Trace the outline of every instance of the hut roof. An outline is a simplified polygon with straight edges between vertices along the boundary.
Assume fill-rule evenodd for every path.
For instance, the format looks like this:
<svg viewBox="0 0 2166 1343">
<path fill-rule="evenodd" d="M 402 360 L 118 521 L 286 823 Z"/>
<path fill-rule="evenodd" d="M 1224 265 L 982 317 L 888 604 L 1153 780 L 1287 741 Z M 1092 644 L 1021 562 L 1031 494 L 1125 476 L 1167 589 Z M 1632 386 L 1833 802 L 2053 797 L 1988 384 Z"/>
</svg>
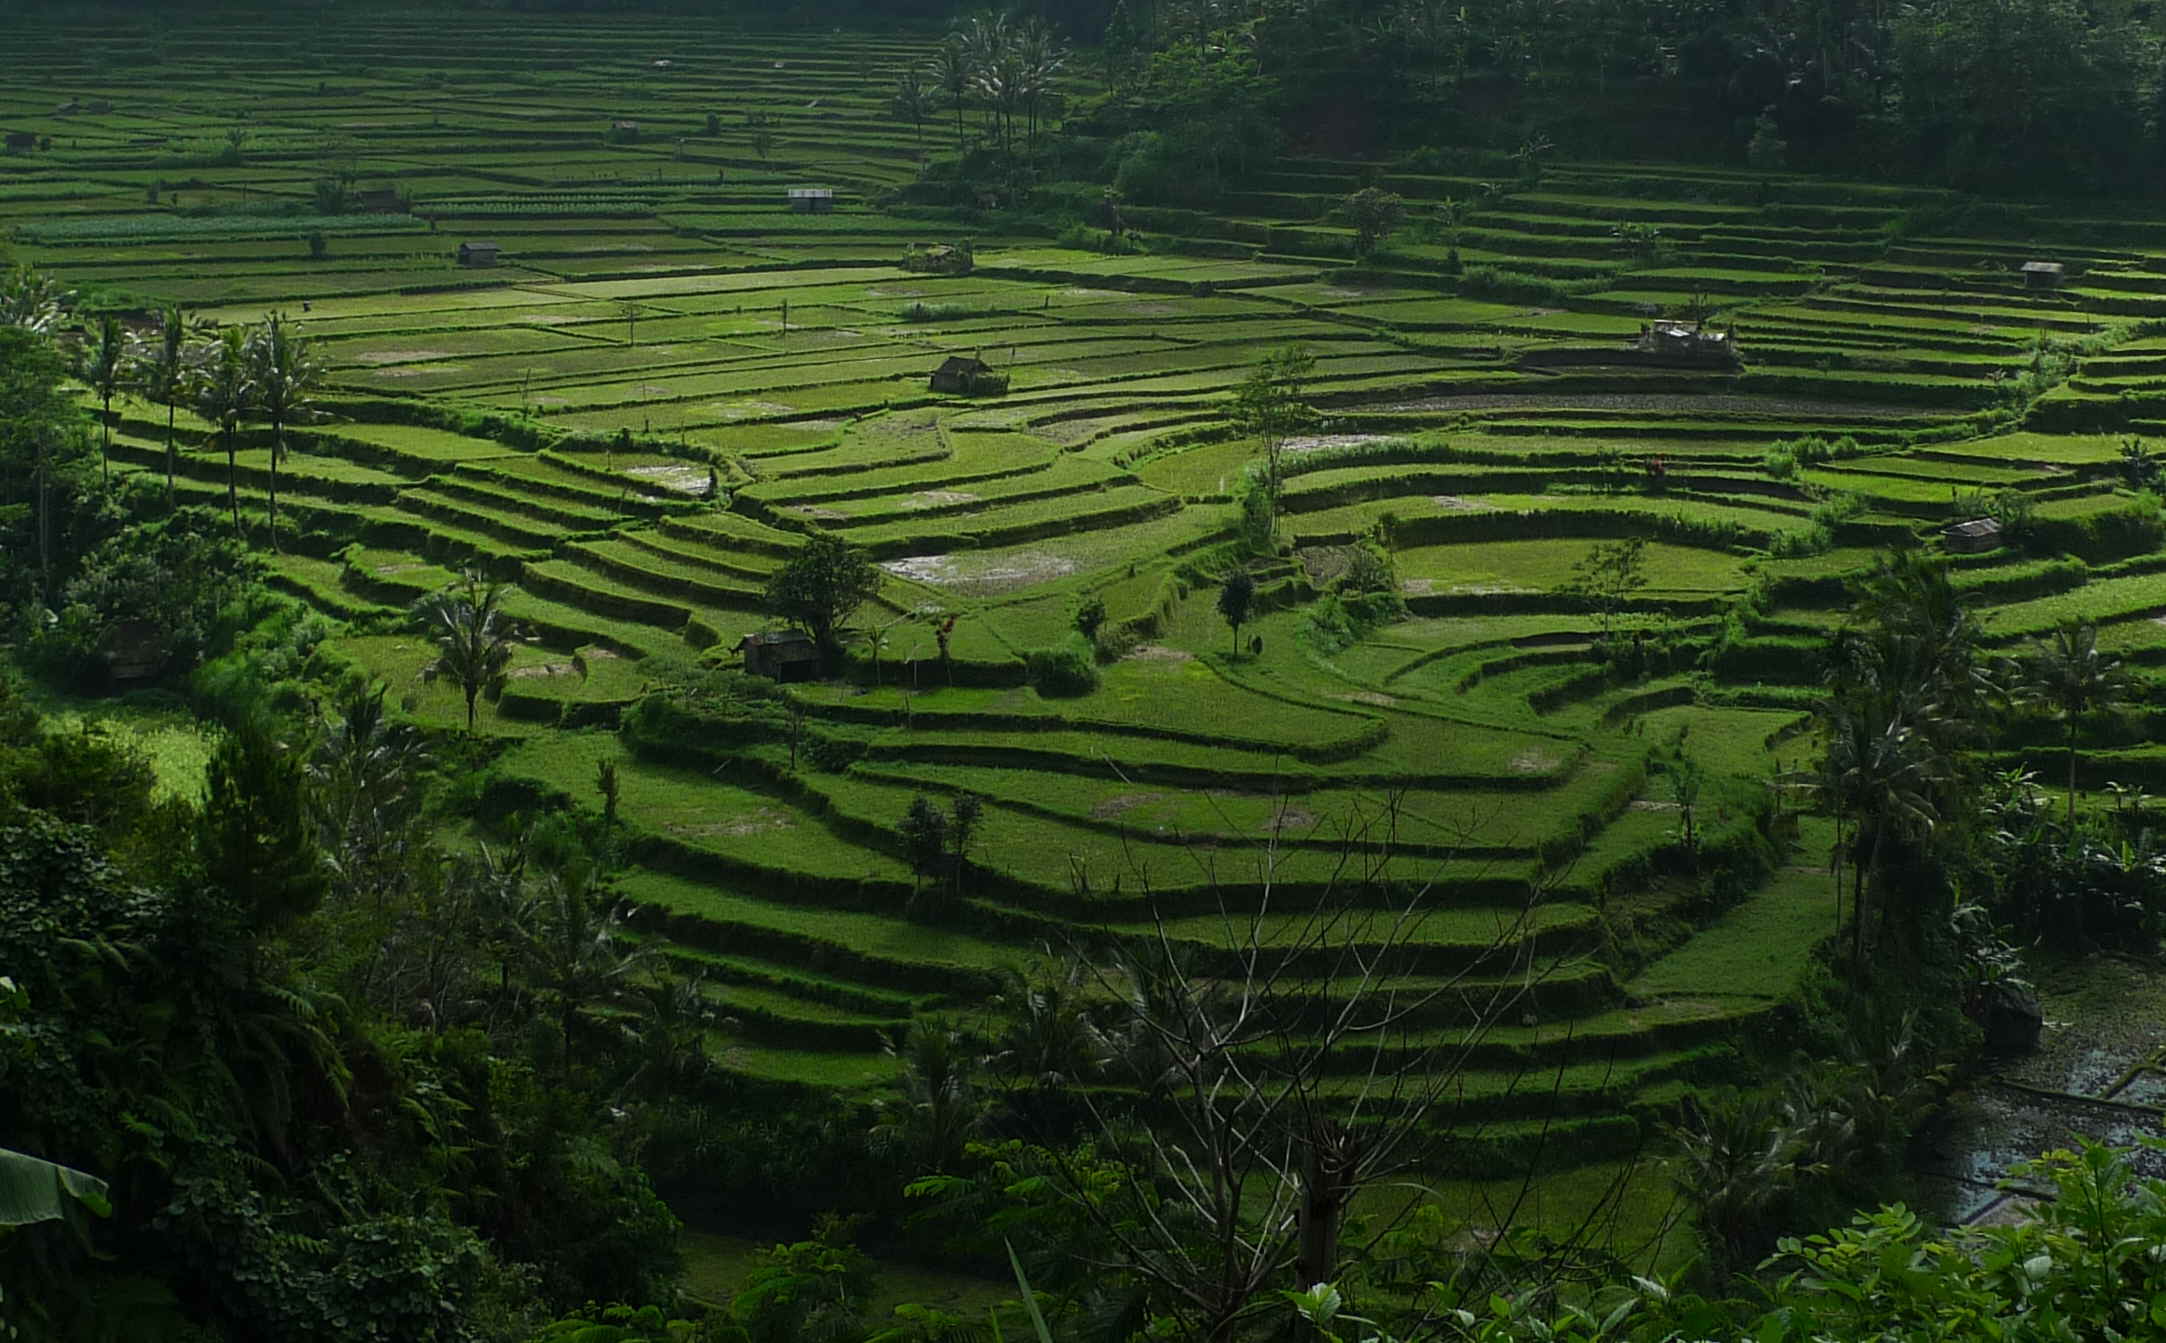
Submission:
<svg viewBox="0 0 2166 1343">
<path fill-rule="evenodd" d="M 799 647 L 810 649 L 814 647 L 811 636 L 800 630 L 787 629 L 756 632 L 744 636 L 736 647 L 740 651 L 755 648 L 771 648 L 779 651 Z"/>
<path fill-rule="evenodd" d="M 1993 518 L 1978 518 L 1949 525 L 1944 530 L 1945 535 L 1954 538 L 1972 539 L 1986 537 L 1997 537 L 2002 529 L 2000 521 Z"/>
<path fill-rule="evenodd" d="M 2063 263 L 2040 260 L 2025 262 L 2020 268 L 2021 272 L 2028 274 L 2060 275 L 2065 273 L 2065 267 Z"/>
<path fill-rule="evenodd" d="M 943 374 L 974 374 L 990 371 L 990 366 L 975 356 L 952 355 L 941 363 L 938 371 Z"/>
</svg>

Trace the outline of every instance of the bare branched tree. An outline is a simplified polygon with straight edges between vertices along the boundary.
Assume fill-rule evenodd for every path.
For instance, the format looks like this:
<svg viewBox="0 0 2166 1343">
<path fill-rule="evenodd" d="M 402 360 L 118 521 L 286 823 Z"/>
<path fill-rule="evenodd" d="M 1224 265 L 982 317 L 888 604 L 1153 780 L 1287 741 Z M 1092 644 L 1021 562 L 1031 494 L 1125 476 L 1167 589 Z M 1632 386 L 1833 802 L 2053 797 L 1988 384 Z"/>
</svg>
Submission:
<svg viewBox="0 0 2166 1343">
<path fill-rule="evenodd" d="M 1090 1230 L 1096 1269 L 1145 1283 L 1192 1337 L 1224 1341 L 1267 1312 L 1284 1309 L 1277 1292 L 1339 1277 L 1348 1263 L 1369 1257 L 1422 1201 L 1450 1143 L 1484 1136 L 1457 1111 L 1491 1030 L 1525 1020 L 1561 949 L 1539 916 L 1545 893 L 1562 874 L 1529 878 L 1523 898 L 1497 909 L 1495 926 L 1481 946 L 1426 936 L 1440 896 L 1433 882 L 1414 881 L 1397 841 L 1403 815 L 1396 796 L 1369 805 L 1331 834 L 1282 838 L 1279 825 L 1259 851 L 1259 879 L 1240 902 L 1215 882 L 1219 928 L 1214 939 L 1188 938 L 1159 918 L 1149 936 L 1117 943 L 1113 954 L 1070 948 L 1113 1007 L 1098 1024 L 1110 1060 L 1098 1085 L 1071 1089 L 1091 1134 L 1083 1145 L 1046 1144 L 1051 1180 Z M 1275 880 L 1281 857 L 1299 847 L 1336 854 L 1323 888 Z M 1347 1213 L 1363 1192 L 1395 1189 L 1400 1212 L 1366 1219 L 1350 1244 Z M 1518 1216 L 1527 1186 L 1478 1231 L 1485 1243 Z M 1108 1187 L 1105 1153 L 1118 1152 L 1132 1177 Z M 1010 1086 L 1028 1090 L 1039 1064 L 1011 1068 Z M 1522 1074 L 1530 1091 L 1540 1089 L 1543 1073 L 1530 1064 Z"/>
</svg>

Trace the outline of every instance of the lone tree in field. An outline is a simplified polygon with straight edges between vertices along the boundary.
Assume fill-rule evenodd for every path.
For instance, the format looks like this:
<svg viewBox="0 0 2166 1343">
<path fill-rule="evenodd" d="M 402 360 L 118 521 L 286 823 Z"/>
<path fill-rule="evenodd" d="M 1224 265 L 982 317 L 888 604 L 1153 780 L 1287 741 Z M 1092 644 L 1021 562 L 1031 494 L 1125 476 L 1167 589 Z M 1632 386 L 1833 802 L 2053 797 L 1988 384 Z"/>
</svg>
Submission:
<svg viewBox="0 0 2166 1343">
<path fill-rule="evenodd" d="M 1239 652 L 1239 629 L 1250 618 L 1255 592 L 1253 577 L 1244 569 L 1237 570 L 1225 580 L 1218 597 L 1217 608 L 1232 630 L 1234 654 Z"/>
<path fill-rule="evenodd" d="M 306 339 L 299 335 L 292 320 L 279 312 L 272 312 L 249 339 L 247 347 L 255 410 L 271 429 L 270 466 L 267 497 L 271 547 L 277 550 L 277 501 L 278 467 L 287 455 L 285 430 L 289 423 L 314 418 L 313 395 L 322 375 L 322 366 Z"/>
<path fill-rule="evenodd" d="M 1447 196 L 1435 210 L 1435 220 L 1447 246 L 1448 252 L 1445 267 L 1446 273 L 1457 274 L 1464 268 L 1459 248 L 1472 214 L 1471 204 Z"/>
<path fill-rule="evenodd" d="M 1573 567 L 1573 578 L 1559 591 L 1588 598 L 1594 603 L 1600 616 L 1603 639 L 1609 638 L 1615 617 L 1629 597 L 1646 585 L 1645 560 L 1646 540 L 1639 536 L 1617 541 L 1598 543 Z"/>
<path fill-rule="evenodd" d="M 109 313 L 101 316 L 77 356 L 76 374 L 100 400 L 102 480 L 110 484 L 110 453 L 112 437 L 112 401 L 126 389 L 129 364 L 127 331 L 117 316 Z"/>
<path fill-rule="evenodd" d="M 825 650 L 837 647 L 837 632 L 866 600 L 878 593 L 880 573 L 857 548 L 831 533 L 815 532 L 776 572 L 765 589 L 765 602 L 770 612 L 807 632 Z"/>
<path fill-rule="evenodd" d="M 2084 714 L 2111 707 L 2121 700 L 2130 682 L 2118 659 L 2097 649 L 2095 624 L 2066 621 L 2059 625 L 2049 641 L 2041 641 L 2025 666 L 2031 700 L 2059 716 L 2066 726 L 2067 775 L 2067 829 L 2071 838 L 2074 833 L 2077 789 L 2078 729 Z"/>
<path fill-rule="evenodd" d="M 468 734 L 475 730 L 477 701 L 483 691 L 501 679 L 510 660 L 516 631 L 501 609 L 502 585 L 486 580 L 478 569 L 467 569 L 455 586 L 424 601 L 420 612 L 424 624 L 436 637 L 440 655 L 423 673 L 428 679 L 447 678 L 459 686 L 465 700 Z"/>
<path fill-rule="evenodd" d="M 1262 482 L 1274 525 L 1281 508 L 1285 455 L 1291 440 L 1316 424 L 1316 411 L 1303 400 L 1306 381 L 1314 370 L 1315 358 L 1300 348 L 1290 346 L 1265 355 L 1234 392 L 1230 420 L 1236 434 L 1256 440 L 1263 473 Z"/>
<path fill-rule="evenodd" d="M 1073 618 L 1073 627 L 1086 641 L 1094 644 L 1099 630 L 1107 619 L 1107 609 L 1103 598 L 1094 596 L 1083 603 L 1077 610 Z"/>
<path fill-rule="evenodd" d="M 1367 260 L 1384 239 L 1397 230 L 1405 217 L 1404 202 L 1399 195 L 1374 187 L 1368 187 L 1351 194 L 1342 202 L 1341 211 L 1355 232 L 1355 253 L 1358 258 Z"/>
<path fill-rule="evenodd" d="M 932 877 L 937 881 L 947 853 L 948 843 L 948 817 L 923 794 L 914 796 L 899 826 L 908 860 L 913 872 L 913 894 L 922 878 Z"/>
<path fill-rule="evenodd" d="M 218 426 L 227 457 L 229 506 L 236 534 L 241 531 L 237 493 L 237 434 L 240 421 L 255 403 L 246 336 L 240 327 L 226 327 L 209 346 L 200 365 L 194 370 L 193 395 L 196 410 L 202 417 Z"/>
<path fill-rule="evenodd" d="M 158 316 L 159 328 L 155 338 L 140 343 L 132 353 L 135 386 L 145 398 L 166 408 L 165 458 L 169 507 L 173 504 L 176 490 L 177 452 L 174 427 L 178 404 L 187 394 L 192 365 L 197 355 L 196 342 L 201 333 L 200 325 L 189 320 L 179 305 L 173 304 L 161 309 Z"/>
</svg>

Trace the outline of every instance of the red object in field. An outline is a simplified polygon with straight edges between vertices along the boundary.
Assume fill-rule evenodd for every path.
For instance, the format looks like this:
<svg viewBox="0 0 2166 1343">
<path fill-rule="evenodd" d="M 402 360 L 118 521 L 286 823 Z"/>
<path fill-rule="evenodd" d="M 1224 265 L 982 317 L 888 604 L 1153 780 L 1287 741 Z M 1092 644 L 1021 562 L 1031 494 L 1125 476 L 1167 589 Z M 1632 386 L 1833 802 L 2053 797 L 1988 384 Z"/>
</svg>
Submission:
<svg viewBox="0 0 2166 1343">
<path fill-rule="evenodd" d="M 1658 454 L 1647 459 L 1645 466 L 1646 473 L 1651 477 L 1659 479 L 1666 476 L 1667 468 L 1665 459 Z"/>
</svg>

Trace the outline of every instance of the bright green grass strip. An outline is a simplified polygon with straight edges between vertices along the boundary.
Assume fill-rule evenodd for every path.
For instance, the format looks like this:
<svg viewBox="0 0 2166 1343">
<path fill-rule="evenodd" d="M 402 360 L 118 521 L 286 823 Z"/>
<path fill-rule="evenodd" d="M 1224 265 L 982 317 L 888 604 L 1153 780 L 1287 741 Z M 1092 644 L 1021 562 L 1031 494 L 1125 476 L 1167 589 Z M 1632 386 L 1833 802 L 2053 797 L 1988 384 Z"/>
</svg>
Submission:
<svg viewBox="0 0 2166 1343">
<path fill-rule="evenodd" d="M 432 681 L 422 679 L 421 670 L 435 660 L 436 645 L 420 635 L 345 636 L 326 642 L 333 654 L 349 659 L 390 688 L 390 699 L 415 721 L 436 730 L 464 731 L 467 723 L 464 697 L 457 685 L 445 677 Z M 495 702 L 485 695 L 476 703 L 476 731 L 492 737 L 536 738 L 550 733 L 547 725 L 501 715 Z M 556 661 L 562 657 L 523 644 L 515 649 L 512 671 Z"/>
<path fill-rule="evenodd" d="M 1802 743 L 1785 745 L 1772 756 L 1767 745 L 1770 738 L 1808 717 L 1792 710 L 1683 705 L 1659 709 L 1638 716 L 1642 732 L 1652 740 L 1669 741 L 1683 735 L 1679 745 L 1687 755 L 1710 769 L 1755 780 L 1767 777 L 1781 756 L 1794 766 L 1802 766 L 1810 748 Z M 1664 796 L 1661 783 L 1651 781 L 1647 790 L 1656 797 Z"/>
<path fill-rule="evenodd" d="M 820 943 L 831 943 L 868 956 L 923 966 L 949 966 L 976 971 L 1000 971 L 1020 967 L 1033 955 L 1029 948 L 979 939 L 958 931 L 915 924 L 901 918 L 841 909 L 769 902 L 664 874 L 640 870 L 619 877 L 616 887 L 632 901 L 728 925 L 733 923 Z"/>
<path fill-rule="evenodd" d="M 1496 541 L 1410 548 L 1396 552 L 1393 559 L 1402 579 L 1428 583 L 1433 591 L 1540 591 L 1557 589 L 1575 580 L 1575 569 L 1592 555 L 1592 541 L 1564 540 Z M 1733 592 L 1745 586 L 1744 557 L 1713 550 L 1655 542 L 1648 544 L 1645 555 L 1648 592 Z"/>
<path fill-rule="evenodd" d="M 513 751 L 500 765 L 507 775 L 529 779 L 575 799 L 590 796 L 599 763 L 614 763 L 619 770 L 622 814 L 629 826 L 738 861 L 825 879 L 910 881 L 910 869 L 894 858 L 844 842 L 813 817 L 776 795 L 725 783 L 706 772 L 655 764 L 630 756 L 616 736 L 600 733 L 560 734 Z"/>
<path fill-rule="evenodd" d="M 896 1078 L 899 1066 L 895 1057 L 884 1053 L 847 1053 L 758 1046 L 723 1032 L 713 1037 L 713 1053 L 722 1069 L 758 1080 L 848 1090 L 856 1090 L 882 1086 Z"/>
<path fill-rule="evenodd" d="M 214 743 L 203 727 L 185 708 L 144 695 L 111 699 L 78 697 L 55 692 L 36 682 L 24 682 L 28 699 L 44 718 L 44 729 L 49 732 L 92 728 L 109 732 L 147 757 L 155 775 L 154 797 L 198 802 L 202 798 L 208 766 Z"/>
<path fill-rule="evenodd" d="M 1777 1001 L 1794 992 L 1812 963 L 1812 948 L 1836 932 L 1834 879 L 1822 868 L 1784 867 L 1710 928 L 1701 930 L 1677 950 L 1656 961 L 1625 987 L 1636 1000 L 1666 996 L 1730 995 Z"/>
<path fill-rule="evenodd" d="M 1118 825 L 1140 837 L 1182 839 L 1212 837 L 1242 842 L 1278 835 L 1282 841 L 1332 843 L 1349 834 L 1380 841 L 1389 833 L 1398 844 L 1477 849 L 1492 846 L 1526 846 L 1570 831 L 1595 788 L 1561 789 L 1554 795 L 1526 791 L 1409 789 L 1387 793 L 1382 789 L 1319 789 L 1289 792 L 1210 790 L 1126 782 L 1107 771 L 1096 778 L 1049 774 L 1038 770 L 902 763 L 858 766 L 860 773 L 911 786 L 923 782 L 944 791 L 970 791 L 1010 804 L 1043 810 L 1070 821 Z"/>
<path fill-rule="evenodd" d="M 1473 949 L 1507 945 L 1534 934 L 1555 929 L 1590 927 L 1599 920 L 1592 906 L 1569 901 L 1551 900 L 1524 911 L 1488 907 L 1458 908 L 1424 907 L 1401 923 L 1395 911 L 1351 912 L 1339 923 L 1333 942 L 1388 942 L 1418 947 L 1439 946 Z M 1197 915 L 1164 919 L 1165 933 L 1178 940 L 1222 945 L 1229 933 L 1244 941 L 1253 933 L 1262 946 L 1304 945 L 1318 936 L 1316 915 L 1305 913 L 1270 913 L 1253 919 L 1244 915 Z M 1114 925 L 1112 931 L 1138 937 L 1154 935 L 1156 924 Z"/>
</svg>

